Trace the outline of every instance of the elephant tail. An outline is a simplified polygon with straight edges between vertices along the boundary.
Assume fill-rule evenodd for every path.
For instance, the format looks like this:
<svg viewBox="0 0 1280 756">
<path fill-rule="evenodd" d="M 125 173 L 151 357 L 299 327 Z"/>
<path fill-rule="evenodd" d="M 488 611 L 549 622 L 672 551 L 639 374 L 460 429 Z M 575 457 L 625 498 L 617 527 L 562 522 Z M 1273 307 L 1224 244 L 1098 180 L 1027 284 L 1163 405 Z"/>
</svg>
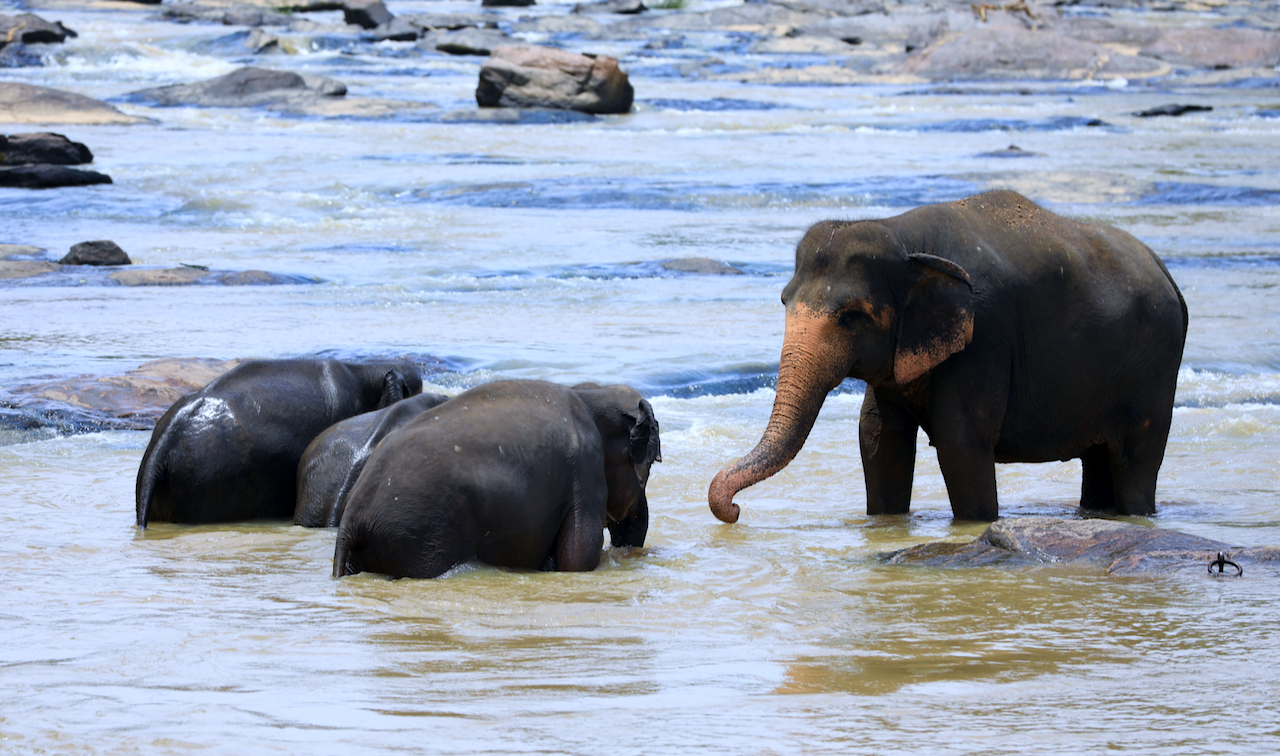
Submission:
<svg viewBox="0 0 1280 756">
<path fill-rule="evenodd" d="M 344 528 L 339 531 L 335 548 L 332 577 L 336 579 L 349 575 L 358 573 L 360 571 L 350 562 L 354 544 L 358 536 Z"/>
<path fill-rule="evenodd" d="M 145 453 L 139 468 L 136 485 L 136 525 L 140 528 L 146 528 L 152 511 L 152 505 L 157 488 L 166 481 L 168 472 L 168 458 L 174 434 L 161 433 L 158 438 L 154 438 Z"/>
</svg>

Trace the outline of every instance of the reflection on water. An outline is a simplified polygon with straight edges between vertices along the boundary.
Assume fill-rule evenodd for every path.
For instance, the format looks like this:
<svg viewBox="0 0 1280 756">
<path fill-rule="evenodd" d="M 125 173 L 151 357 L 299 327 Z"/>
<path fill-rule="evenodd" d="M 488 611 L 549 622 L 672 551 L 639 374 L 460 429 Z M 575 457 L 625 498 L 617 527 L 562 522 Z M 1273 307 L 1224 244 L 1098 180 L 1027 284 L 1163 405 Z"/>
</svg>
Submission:
<svg viewBox="0 0 1280 756">
<path fill-rule="evenodd" d="M 96 427 L 69 409 L 37 417 L 0 405 L 0 597 L 0 751 L 141 753 L 763 753 L 1073 754 L 1114 750 L 1145 754 L 1256 753 L 1280 736 L 1274 670 L 1280 661 L 1280 589 L 1261 575 L 1226 581 L 1195 575 L 1113 578 L 1077 569 L 947 571 L 884 566 L 875 555 L 926 541 L 973 539 L 983 526 L 953 521 L 933 450 L 921 435 L 911 516 L 866 517 L 856 430 L 863 387 L 849 380 L 829 397 L 804 450 L 783 473 L 740 494 L 742 521 L 725 527 L 709 515 L 705 486 L 720 466 L 751 449 L 770 415 L 783 322 L 778 296 L 802 231 L 820 218 L 871 218 L 989 188 L 1012 187 L 1070 216 L 1122 226 L 1164 255 L 1189 304 L 1191 324 L 1158 500 L 1157 524 L 1240 545 L 1280 544 L 1280 350 L 1277 335 L 1277 124 L 1267 88 L 1059 85 L 776 87 L 683 77 L 677 68 L 703 55 L 676 44 L 720 46 L 723 72 L 747 67 L 747 33 L 695 35 L 630 59 L 639 100 L 634 115 L 579 123 L 508 126 L 414 120 L 292 119 L 248 109 L 151 108 L 126 102 L 128 91 L 226 74 L 236 39 L 220 26 L 165 24 L 141 10 L 102 9 L 60 16 L 83 35 L 34 69 L 5 69 L 0 77 L 120 99 L 122 110 L 158 119 L 156 125 L 71 128 L 115 185 L 45 192 L 0 189 L 0 241 L 41 245 L 55 258 L 84 239 L 115 238 L 140 265 L 267 271 L 321 282 L 269 287 L 84 287 L 70 272 L 57 281 L 0 283 L 0 389 L 74 374 L 117 375 L 155 357 L 410 356 L 425 366 L 430 389 L 452 394 L 493 378 L 626 381 L 645 392 L 662 421 L 664 458 L 648 485 L 654 520 L 644 549 L 610 551 L 593 574 L 521 573 L 468 564 L 435 581 L 329 578 L 335 535 L 278 522 L 133 529 L 134 477 L 148 434 L 128 431 L 59 435 Z M 314 51 L 270 58 L 269 65 L 340 77 L 360 96 L 397 96 L 448 110 L 472 106 L 477 60 L 445 58 L 345 35 L 292 35 Z M 1077 517 L 1079 463 L 999 466 L 1001 514 Z M 1180 119 L 1135 119 L 1131 113 L 1176 99 L 1213 104 L 1213 113 Z M 745 275 L 690 275 L 660 264 L 689 256 L 728 262 Z M 1034 158 L 985 157 L 1014 143 Z M 440 9 L 445 3 L 406 0 L 405 12 Z"/>
</svg>

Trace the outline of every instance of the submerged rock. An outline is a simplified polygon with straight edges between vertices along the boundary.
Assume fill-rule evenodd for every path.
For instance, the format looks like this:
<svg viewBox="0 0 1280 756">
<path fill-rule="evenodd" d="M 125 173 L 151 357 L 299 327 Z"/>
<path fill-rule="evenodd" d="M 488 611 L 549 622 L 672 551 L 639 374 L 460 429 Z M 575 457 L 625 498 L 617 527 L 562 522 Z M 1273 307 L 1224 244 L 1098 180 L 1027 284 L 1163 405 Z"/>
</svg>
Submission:
<svg viewBox="0 0 1280 756">
<path fill-rule="evenodd" d="M 7 135 L 0 135 L 0 165 L 50 164 L 59 165 L 75 165 L 92 162 L 93 156 L 90 150 L 84 144 L 72 141 L 63 135 L 45 132 Z"/>
<path fill-rule="evenodd" d="M 482 107 L 549 108 L 574 110 L 594 114 L 629 113 L 632 105 L 634 92 L 626 73 L 620 70 L 616 59 L 605 55 L 587 56 L 547 47 L 508 46 L 497 48 L 481 67 L 476 95 L 477 103 Z"/>
<path fill-rule="evenodd" d="M 346 94 L 346 84 L 325 77 L 300 75 L 296 73 L 251 67 L 244 67 L 221 77 L 190 84 L 180 84 L 142 90 L 132 93 L 134 99 L 166 106 L 188 105 L 211 107 L 249 107 L 288 104 L 330 97 L 340 97 Z"/>
<path fill-rule="evenodd" d="M 1025 517 L 998 520 L 973 542 L 962 544 L 941 542 L 927 543 L 881 556 L 889 564 L 955 568 L 988 566 L 1011 567 L 1056 564 L 1099 568 L 1110 574 L 1120 575 L 1161 572 L 1207 572 L 1208 565 L 1221 552 L 1248 570 L 1251 564 L 1280 562 L 1280 547 L 1245 548 L 1171 530 L 1100 519 L 1068 520 L 1046 517 Z"/>
<path fill-rule="evenodd" d="M 109 104 L 81 95 L 54 89 L 11 82 L 0 82 L 0 122 L 29 124 L 42 123 L 87 124 L 131 124 L 144 122 L 147 120 L 124 114 Z"/>
<path fill-rule="evenodd" d="M 63 265 L 81 265 L 110 266 L 129 265 L 133 262 L 124 251 L 115 242 L 108 240 L 99 240 L 82 242 L 72 246 L 67 254 L 57 262 Z"/>
<path fill-rule="evenodd" d="M 996 150 L 979 154 L 977 157 L 1008 158 L 1017 158 L 1044 157 L 1043 153 L 1025 150 L 1015 145 L 1009 145 L 1009 147 L 1000 150 Z"/>
<path fill-rule="evenodd" d="M 691 258 L 682 258 L 660 261 L 659 265 L 665 270 L 675 272 L 710 275 L 745 275 L 744 271 L 723 262 L 703 257 L 693 257 Z"/>
<path fill-rule="evenodd" d="M 1133 113 L 1137 117 L 1151 117 L 1166 116 L 1177 117 L 1189 112 L 1207 112 L 1213 110 L 1212 106 L 1169 104 Z"/>
<path fill-rule="evenodd" d="M 164 359 L 148 362 L 119 376 L 77 376 L 65 379 L 20 386 L 12 390 L 10 405 L 31 410 L 57 410 L 60 405 L 90 412 L 78 418 L 69 431 L 80 432 L 102 428 L 149 429 L 169 407 L 182 396 L 202 388 L 217 377 L 239 364 L 240 360 L 219 360 L 196 358 Z M 40 414 L 28 412 L 27 416 L 38 421 Z"/>
<path fill-rule="evenodd" d="M 18 42 L 24 44 L 43 43 L 63 43 L 67 37 L 78 37 L 77 33 L 56 21 L 50 22 L 34 14 L 26 13 L 15 16 L 0 15 L 0 49 L 8 43 Z"/>
<path fill-rule="evenodd" d="M 92 171 L 82 170 L 60 165 L 38 164 L 11 166 L 0 166 L 0 187 L 35 189 L 44 189 L 84 186 L 113 183 L 108 175 Z"/>
</svg>

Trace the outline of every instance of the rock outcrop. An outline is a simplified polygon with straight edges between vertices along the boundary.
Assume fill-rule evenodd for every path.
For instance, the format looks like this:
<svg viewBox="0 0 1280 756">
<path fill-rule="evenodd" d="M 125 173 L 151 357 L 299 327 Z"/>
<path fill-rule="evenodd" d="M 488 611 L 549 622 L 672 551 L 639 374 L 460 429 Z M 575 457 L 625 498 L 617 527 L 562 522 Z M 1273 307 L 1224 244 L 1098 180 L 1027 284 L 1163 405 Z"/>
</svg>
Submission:
<svg viewBox="0 0 1280 756">
<path fill-rule="evenodd" d="M 34 44 L 39 43 L 62 43 L 69 37 L 77 37 L 77 33 L 56 21 L 50 22 L 34 14 L 25 13 L 16 16 L 0 15 L 0 49 L 10 43 Z"/>
<path fill-rule="evenodd" d="M 62 265 L 78 265 L 111 266 L 130 265 L 132 262 L 127 253 L 114 242 L 109 240 L 97 240 L 83 242 L 73 245 L 65 256 L 57 262 Z"/>
<path fill-rule="evenodd" d="M 1024 79 L 1063 79 L 1070 80 L 1123 77 L 1130 78 L 1164 75 L 1172 71 L 1168 65 L 1154 59 L 1116 53 L 1110 47 L 1052 32 L 1007 27 L 973 30 L 955 38 L 936 42 L 903 61 L 898 68 L 899 72 L 936 80 Z"/>
<path fill-rule="evenodd" d="M 78 165 L 93 161 L 93 155 L 86 145 L 72 141 L 63 135 L 46 132 L 0 135 L 0 165 L 52 164 L 57 165 Z"/>
<path fill-rule="evenodd" d="M 635 94 L 626 74 L 619 67 L 616 59 L 606 55 L 586 56 L 552 48 L 528 46 L 507 46 L 495 49 L 481 67 L 476 95 L 477 103 L 482 107 L 550 108 L 573 110 L 594 114 L 629 113 Z"/>
<path fill-rule="evenodd" d="M 113 183 L 108 175 L 99 172 L 76 169 L 61 165 L 31 164 L 32 165 L 0 166 L 0 187 L 32 189 L 46 189 L 83 186 Z"/>
<path fill-rule="evenodd" d="M 373 29 L 383 24 L 388 24 L 395 18 L 388 10 L 382 0 L 346 0 L 342 5 L 345 23 L 359 26 L 366 29 Z"/>
<path fill-rule="evenodd" d="M 146 119 L 126 115 L 109 104 L 71 92 L 12 82 L 0 82 L 0 123 L 38 124 L 43 123 L 76 124 L 126 124 L 143 123 Z"/>
<path fill-rule="evenodd" d="M 998 520 L 974 541 L 965 544 L 942 542 L 924 544 L 884 555 L 883 560 L 890 564 L 956 568 L 967 567 L 1020 567 L 1055 564 L 1101 569 L 1109 574 L 1122 575 L 1145 573 L 1207 573 L 1209 564 L 1221 552 L 1248 571 L 1252 565 L 1280 566 L 1280 547 L 1246 548 L 1166 529 L 1100 519 L 1068 520 L 1046 517 L 1024 517 Z"/>
<path fill-rule="evenodd" d="M 241 107 L 286 106 L 321 98 L 340 97 L 346 94 L 346 84 L 324 77 L 300 75 L 296 73 L 251 67 L 244 67 L 220 77 L 190 84 L 179 84 L 136 91 L 130 96 L 137 100 L 167 106 Z"/>
</svg>

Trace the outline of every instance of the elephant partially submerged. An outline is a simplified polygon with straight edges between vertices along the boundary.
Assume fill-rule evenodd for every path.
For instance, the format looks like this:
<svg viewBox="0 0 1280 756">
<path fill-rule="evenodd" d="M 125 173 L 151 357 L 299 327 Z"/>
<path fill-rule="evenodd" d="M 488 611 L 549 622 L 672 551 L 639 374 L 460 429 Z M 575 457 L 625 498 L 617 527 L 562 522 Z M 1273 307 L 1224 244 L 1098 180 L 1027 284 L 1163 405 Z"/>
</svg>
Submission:
<svg viewBox="0 0 1280 756">
<path fill-rule="evenodd" d="M 327 360 L 294 360 L 246 361 L 199 390 L 178 400 L 159 420 L 139 468 L 136 491 L 136 523 L 145 528 L 149 522 L 204 523 L 291 517 L 295 507 L 297 466 L 304 450 L 314 437 L 339 420 L 382 407 L 421 392 L 422 380 L 417 370 L 406 364 L 358 364 Z"/>
<path fill-rule="evenodd" d="M 422 412 L 446 402 L 449 397 L 432 393 L 422 393 L 378 410 L 361 414 L 341 421 L 329 427 L 313 439 L 304 451 L 297 470 L 297 500 L 293 520 L 296 525 L 319 528 L 337 527 L 340 522 L 347 496 L 376 446 L 389 433 L 407 423 Z"/>
<path fill-rule="evenodd" d="M 1157 474 L 1162 463 L 1188 320 L 1185 302 L 1165 266 L 1149 248 L 1120 229 L 1065 220 L 1013 192 L 996 191 L 947 204 L 925 206 L 889 219 L 854 222 L 823 221 L 810 228 L 796 249 L 796 272 L 781 294 L 787 312 L 776 399 L 761 441 L 747 456 L 720 471 L 709 486 L 709 505 L 717 518 L 734 523 L 740 514 L 733 495 L 783 469 L 801 449 L 828 392 L 849 376 L 867 382 L 859 429 L 869 514 L 897 514 L 909 511 L 918 429 L 923 428 L 934 445 L 956 519 L 991 521 L 998 517 L 995 463 L 1082 459 L 1082 508 L 1113 508 L 1125 515 L 1153 515 Z"/>
<path fill-rule="evenodd" d="M 652 464 L 661 460 L 658 422 L 649 403 L 630 387 L 583 384 L 572 388 L 540 381 L 508 380 L 478 386 L 419 416 L 380 442 L 348 496 L 335 548 L 333 577 L 368 571 L 399 577 L 431 578 L 471 559 L 509 568 L 585 571 L 598 567 L 606 527 L 614 546 L 643 546 L 649 515 L 645 489 Z"/>
</svg>

